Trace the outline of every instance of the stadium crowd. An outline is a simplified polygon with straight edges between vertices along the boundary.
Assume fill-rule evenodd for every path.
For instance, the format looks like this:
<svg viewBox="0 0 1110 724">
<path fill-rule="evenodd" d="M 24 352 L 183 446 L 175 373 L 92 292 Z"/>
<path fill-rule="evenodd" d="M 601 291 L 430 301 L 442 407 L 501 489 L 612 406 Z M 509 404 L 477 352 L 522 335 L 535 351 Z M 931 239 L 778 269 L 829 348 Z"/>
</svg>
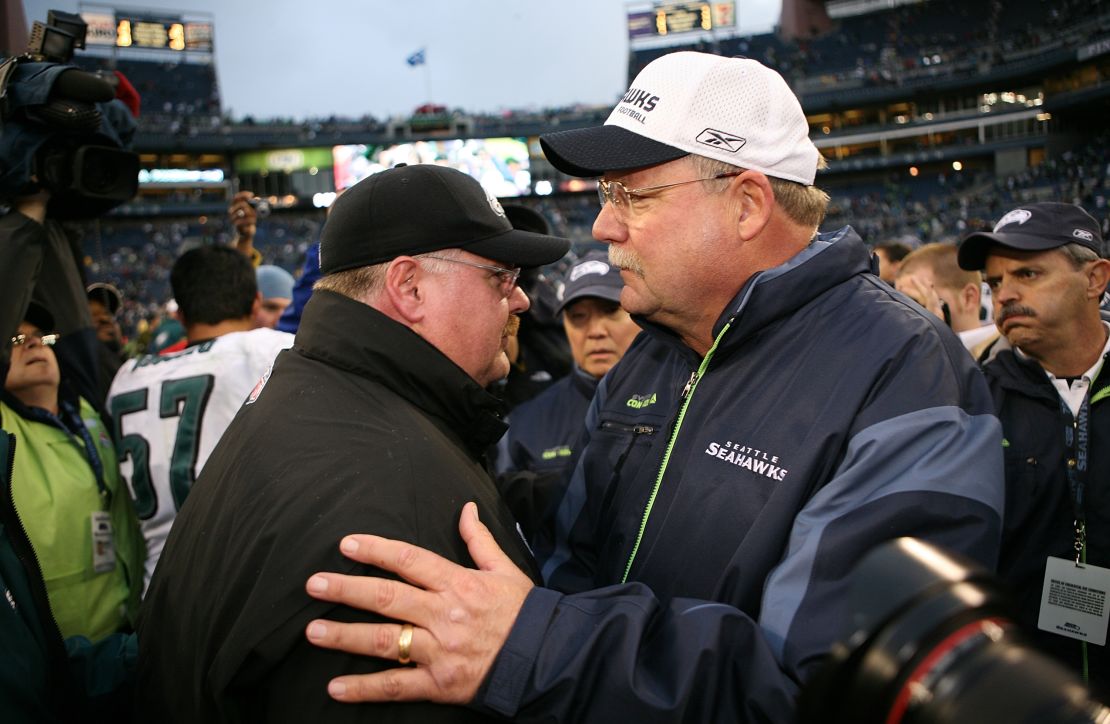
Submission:
<svg viewBox="0 0 1110 724">
<path fill-rule="evenodd" d="M 955 242 L 965 234 L 992 226 L 1005 210 L 1021 203 L 1062 199 L 1079 205 L 1098 218 L 1107 234 L 1107 201 L 1110 196 L 1110 136 L 1102 134 L 1083 147 L 1001 179 L 990 172 L 936 172 L 909 178 L 904 172 L 889 175 L 880 182 L 862 182 L 856 177 L 847 183 L 831 178 L 825 186 L 832 197 L 823 229 L 833 229 L 851 224 L 871 246 L 897 240 L 913 247 L 930 242 Z M 223 214 L 200 217 L 154 217 L 139 219 L 115 216 L 73 226 L 86 255 L 86 273 L 90 281 L 110 283 L 122 290 L 124 301 L 119 323 L 130 338 L 137 331 L 141 321 L 155 315 L 169 298 L 168 272 L 176 255 L 197 244 L 230 244 L 235 235 L 233 224 Z M 325 212 L 278 211 L 260 223 L 255 244 L 268 262 L 298 274 L 310 245 L 318 239 Z M 594 246 L 590 230 L 597 210 L 594 192 L 518 198 L 513 203 L 533 209 L 542 215 L 555 233 L 571 240 L 575 257 Z"/>
</svg>

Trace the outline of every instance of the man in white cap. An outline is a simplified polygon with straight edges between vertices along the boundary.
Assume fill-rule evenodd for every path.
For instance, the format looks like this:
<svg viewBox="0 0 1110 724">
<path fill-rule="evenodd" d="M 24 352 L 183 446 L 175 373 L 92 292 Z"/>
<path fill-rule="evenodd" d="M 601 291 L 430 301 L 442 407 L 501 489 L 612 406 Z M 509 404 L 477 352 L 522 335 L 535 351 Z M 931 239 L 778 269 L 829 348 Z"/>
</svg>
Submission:
<svg viewBox="0 0 1110 724">
<path fill-rule="evenodd" d="M 993 566 L 997 555 L 1004 492 L 999 428 L 984 381 L 954 334 L 870 273 L 869 250 L 851 229 L 818 234 L 828 196 L 812 185 L 820 162 L 799 103 L 780 75 L 752 60 L 683 52 L 664 56 L 644 68 L 603 127 L 558 132 L 540 138 L 549 161 L 568 174 L 598 177 L 602 208 L 592 230 L 623 274 L 622 305 L 645 331 L 599 388 L 591 407 L 589 437 L 557 516 L 557 547 L 542 567 L 546 587 L 535 587 L 498 552 L 471 510 L 464 511 L 459 528 L 480 571 L 467 570 L 401 542 L 354 534 L 343 541 L 349 557 L 397 571 L 407 582 L 320 573 L 307 581 L 311 596 L 362 606 L 415 625 L 406 653 L 417 667 L 334 679 L 328 691 L 343 701 L 432 698 L 527 721 L 790 721 L 798 693 L 852 621 L 845 582 L 855 562 L 875 545 L 898 536 L 918 536 Z M 305 629 L 312 642 L 397 660 L 401 624 L 353 625 L 317 620 Z"/>
</svg>

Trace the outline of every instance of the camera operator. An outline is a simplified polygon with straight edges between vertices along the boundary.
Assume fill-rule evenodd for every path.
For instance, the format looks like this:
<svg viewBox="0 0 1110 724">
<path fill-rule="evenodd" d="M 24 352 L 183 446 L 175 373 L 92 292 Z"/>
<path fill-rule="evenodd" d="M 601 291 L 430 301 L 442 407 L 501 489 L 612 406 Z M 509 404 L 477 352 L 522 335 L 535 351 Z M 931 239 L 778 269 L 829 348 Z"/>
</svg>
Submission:
<svg viewBox="0 0 1110 724">
<path fill-rule="evenodd" d="M 0 62 L 0 123 L 0 201 L 11 209 L 0 215 L 0 369 L 6 385 L 0 418 L 0 526 L 0 584 L 8 606 L 0 606 L 0 690 L 5 722 L 128 721 L 129 682 L 137 648 L 131 629 L 139 597 L 144 549 L 130 498 L 119 477 L 114 450 L 97 393 L 96 340 L 80 270 L 80 253 L 57 220 L 93 218 L 133 196 L 137 188 L 138 156 L 124 149 L 137 125 L 110 80 L 69 66 L 75 48 L 84 47 L 85 24 L 78 15 L 50 10 L 47 24 L 35 22 L 26 54 Z"/>
<path fill-rule="evenodd" d="M 15 201 L 12 211 L 0 218 L 0 372 L 8 380 L 13 338 L 33 349 L 43 332 L 61 331 L 61 338 L 55 346 L 60 373 L 53 383 L 54 400 L 78 401 L 80 414 L 66 416 L 67 423 L 50 424 L 27 405 L 4 406 L 0 419 L 0 491 L 0 585 L 10 606 L 0 606 L 0 640 L 5 653 L 0 662 L 0 699 L 6 703 L 5 721 L 90 721 L 124 711 L 125 689 L 136 654 L 134 637 L 116 629 L 130 630 L 140 591 L 143 549 L 129 495 L 119 480 L 115 457 L 103 425 L 89 401 L 95 396 L 96 368 L 93 346 L 96 342 L 75 258 L 63 230 L 45 217 L 49 194 L 44 191 Z M 66 478 L 92 486 L 92 495 L 105 503 L 98 510 L 76 511 L 71 501 L 57 501 L 74 516 L 64 521 L 28 517 L 17 510 L 15 501 L 47 491 L 56 480 L 29 474 L 27 470 L 47 470 L 54 461 L 30 457 L 46 450 L 25 437 L 44 435 L 60 439 L 59 452 L 70 462 L 86 456 Z M 75 544 L 70 561 L 53 547 L 45 557 L 42 543 L 52 529 Z M 21 334 L 21 324 L 44 319 L 39 310 L 50 310 L 49 329 L 28 329 Z M 62 596 L 70 613 L 61 620 L 50 599 Z M 110 533 L 93 530 L 92 521 L 110 522 Z M 83 635 L 70 635 L 63 643 L 62 634 L 82 633 L 100 637 L 95 643 Z M 78 578 L 81 591 L 62 585 Z M 119 599 L 122 611 L 103 604 Z M 98 482 L 93 457 L 99 460 L 101 478 Z M 92 708 L 85 695 L 100 703 Z"/>
</svg>

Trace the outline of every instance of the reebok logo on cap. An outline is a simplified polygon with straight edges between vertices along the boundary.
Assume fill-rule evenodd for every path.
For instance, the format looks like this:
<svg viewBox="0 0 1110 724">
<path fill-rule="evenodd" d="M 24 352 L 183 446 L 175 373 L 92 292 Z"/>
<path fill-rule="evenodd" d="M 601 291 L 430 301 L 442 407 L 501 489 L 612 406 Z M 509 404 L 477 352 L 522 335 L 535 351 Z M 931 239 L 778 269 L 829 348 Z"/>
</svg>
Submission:
<svg viewBox="0 0 1110 724">
<path fill-rule="evenodd" d="M 740 150 L 747 143 L 746 139 L 738 136 L 713 129 L 707 128 L 696 137 L 696 142 L 732 153 Z"/>
</svg>

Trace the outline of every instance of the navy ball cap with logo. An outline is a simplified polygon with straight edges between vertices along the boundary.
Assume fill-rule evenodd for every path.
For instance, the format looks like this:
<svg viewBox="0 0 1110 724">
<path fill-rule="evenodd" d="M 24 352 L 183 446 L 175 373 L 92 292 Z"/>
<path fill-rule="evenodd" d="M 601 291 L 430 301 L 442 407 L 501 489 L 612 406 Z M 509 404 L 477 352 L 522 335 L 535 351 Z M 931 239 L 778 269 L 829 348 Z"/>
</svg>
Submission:
<svg viewBox="0 0 1110 724">
<path fill-rule="evenodd" d="M 965 270 L 976 271 L 984 269 L 990 247 L 995 244 L 1022 251 L 1043 251 L 1058 248 L 1067 244 L 1076 243 L 1104 256 L 1102 235 L 1097 221 L 1083 209 L 1075 204 L 1052 202 L 1040 202 L 1021 206 L 1008 212 L 1000 219 L 991 232 L 978 232 L 970 234 L 960 243 L 958 253 L 958 265 Z"/>
</svg>

